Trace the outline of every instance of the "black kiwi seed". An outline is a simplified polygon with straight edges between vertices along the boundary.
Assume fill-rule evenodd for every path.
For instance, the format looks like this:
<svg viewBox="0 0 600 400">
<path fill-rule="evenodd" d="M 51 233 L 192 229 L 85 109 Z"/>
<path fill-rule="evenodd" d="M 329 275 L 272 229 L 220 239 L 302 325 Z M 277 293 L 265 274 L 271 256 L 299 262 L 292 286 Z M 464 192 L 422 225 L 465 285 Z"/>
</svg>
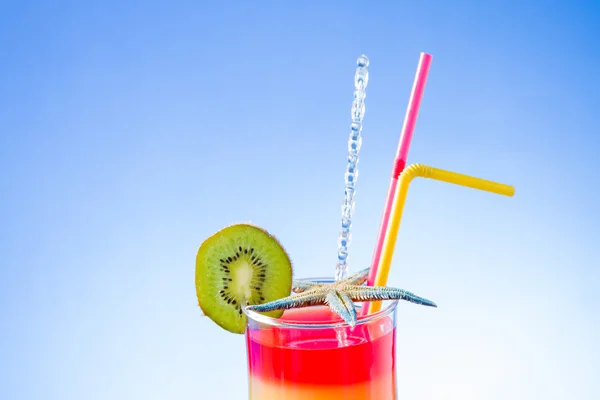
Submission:
<svg viewBox="0 0 600 400">
<path fill-rule="evenodd" d="M 248 250 L 246 249 L 242 250 L 244 251 L 244 254 L 248 254 Z"/>
<path fill-rule="evenodd" d="M 227 259 L 229 263 L 233 261 L 232 257 L 228 257 Z"/>
<path fill-rule="evenodd" d="M 232 301 L 233 306 L 234 305 L 238 304 L 237 303 L 235 299 Z"/>
<path fill-rule="evenodd" d="M 253 247 L 252 249 L 251 247 L 250 252 L 253 253 L 254 251 Z"/>
</svg>

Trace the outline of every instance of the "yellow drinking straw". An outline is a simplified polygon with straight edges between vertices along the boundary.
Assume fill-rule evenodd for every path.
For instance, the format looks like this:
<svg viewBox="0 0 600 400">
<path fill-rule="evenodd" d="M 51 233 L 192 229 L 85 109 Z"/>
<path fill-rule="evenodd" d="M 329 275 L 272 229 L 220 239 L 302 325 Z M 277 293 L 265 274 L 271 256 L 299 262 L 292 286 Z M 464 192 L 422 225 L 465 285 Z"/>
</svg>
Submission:
<svg viewBox="0 0 600 400">
<path fill-rule="evenodd" d="M 396 191 L 387 232 L 380 261 L 373 286 L 385 286 L 387 281 L 405 202 L 410 182 L 416 177 L 428 178 L 498 194 L 508 196 L 513 196 L 515 191 L 513 186 L 498 183 L 466 175 L 435 168 L 421 164 L 413 164 L 408 167 L 401 173 Z M 369 313 L 373 313 L 379 311 L 382 302 L 378 301 L 370 303 Z"/>
</svg>

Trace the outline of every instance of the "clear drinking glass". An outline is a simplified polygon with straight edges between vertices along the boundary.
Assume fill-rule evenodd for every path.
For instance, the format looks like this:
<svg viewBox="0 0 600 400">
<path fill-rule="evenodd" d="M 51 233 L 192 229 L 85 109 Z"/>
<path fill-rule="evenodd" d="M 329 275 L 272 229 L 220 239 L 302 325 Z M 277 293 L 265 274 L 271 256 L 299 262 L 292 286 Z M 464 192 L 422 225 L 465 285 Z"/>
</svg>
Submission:
<svg viewBox="0 0 600 400">
<path fill-rule="evenodd" d="M 382 301 L 382 307 L 379 312 L 359 318 L 356 327 L 351 327 L 325 306 L 317 306 L 288 310 L 277 320 L 249 310 L 245 310 L 248 320 L 246 335 L 249 376 L 249 400 L 335 400 L 339 399 L 384 400 L 396 399 L 395 338 L 397 300 Z M 321 278 L 309 280 L 330 283 L 334 280 Z"/>
</svg>

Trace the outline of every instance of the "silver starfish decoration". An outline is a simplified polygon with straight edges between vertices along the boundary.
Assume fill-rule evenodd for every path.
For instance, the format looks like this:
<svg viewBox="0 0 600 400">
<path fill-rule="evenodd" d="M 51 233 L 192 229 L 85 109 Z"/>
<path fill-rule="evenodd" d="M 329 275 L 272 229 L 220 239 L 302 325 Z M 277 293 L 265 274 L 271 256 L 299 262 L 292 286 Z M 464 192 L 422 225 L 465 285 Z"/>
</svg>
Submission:
<svg viewBox="0 0 600 400">
<path fill-rule="evenodd" d="M 365 286 L 361 285 L 367 280 L 369 270 L 368 268 L 346 279 L 329 284 L 314 282 L 293 280 L 292 287 L 293 295 L 263 304 L 249 305 L 246 309 L 258 312 L 267 312 L 275 310 L 284 310 L 294 308 L 299 308 L 316 305 L 328 305 L 332 311 L 336 313 L 351 326 L 355 326 L 357 322 L 356 312 L 353 301 L 363 302 L 368 301 L 393 300 L 404 300 L 418 304 L 433 307 L 438 307 L 435 303 L 404 290 L 383 286 Z"/>
</svg>

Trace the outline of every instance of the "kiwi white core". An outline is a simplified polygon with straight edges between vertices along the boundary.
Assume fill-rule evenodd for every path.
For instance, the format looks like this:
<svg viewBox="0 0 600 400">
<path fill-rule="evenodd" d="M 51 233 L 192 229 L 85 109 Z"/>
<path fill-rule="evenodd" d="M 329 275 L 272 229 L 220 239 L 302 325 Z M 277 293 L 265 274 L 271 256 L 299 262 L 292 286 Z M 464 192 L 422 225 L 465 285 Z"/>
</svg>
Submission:
<svg viewBox="0 0 600 400">
<path fill-rule="evenodd" d="M 254 270 L 248 263 L 244 261 L 238 267 L 234 272 L 235 277 L 234 282 L 236 282 L 236 290 L 238 297 L 244 299 L 248 299 L 252 298 L 252 292 L 250 286 L 253 279 Z"/>
</svg>

